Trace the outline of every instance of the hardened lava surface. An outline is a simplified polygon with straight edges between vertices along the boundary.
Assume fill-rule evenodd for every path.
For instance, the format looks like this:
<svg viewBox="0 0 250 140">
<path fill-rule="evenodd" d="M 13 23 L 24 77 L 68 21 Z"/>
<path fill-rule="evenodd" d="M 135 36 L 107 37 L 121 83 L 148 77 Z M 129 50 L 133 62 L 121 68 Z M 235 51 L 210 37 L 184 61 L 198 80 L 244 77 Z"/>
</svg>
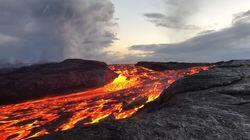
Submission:
<svg viewBox="0 0 250 140">
<path fill-rule="evenodd" d="M 139 66 L 131 65 L 112 65 L 108 67 L 119 75 L 114 81 L 102 87 L 87 90 L 66 95 L 41 99 L 18 104 L 6 105 L 0 106 L 0 140 L 11 139 L 28 139 L 43 136 L 47 134 L 69 130 L 80 125 L 90 125 L 108 119 L 119 120 L 131 117 L 140 109 L 144 107 L 148 103 L 153 101 L 159 97 L 164 90 L 177 80 L 185 76 L 196 74 L 204 70 L 208 70 L 210 66 L 202 66 L 194 67 L 178 70 L 168 70 L 159 72 Z"/>
</svg>

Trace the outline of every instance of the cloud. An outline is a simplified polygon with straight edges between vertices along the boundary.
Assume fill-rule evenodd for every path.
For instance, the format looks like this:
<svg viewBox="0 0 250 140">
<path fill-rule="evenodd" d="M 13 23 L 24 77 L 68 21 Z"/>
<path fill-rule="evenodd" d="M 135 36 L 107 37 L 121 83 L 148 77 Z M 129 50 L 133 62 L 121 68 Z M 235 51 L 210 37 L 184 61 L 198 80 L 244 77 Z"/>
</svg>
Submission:
<svg viewBox="0 0 250 140">
<path fill-rule="evenodd" d="M 20 41 L 19 40 L 17 37 L 5 35 L 4 34 L 0 34 L 0 45 L 3 44 L 14 42 Z"/>
<path fill-rule="evenodd" d="M 250 49 L 250 16 L 249 11 L 240 14 L 234 19 L 231 27 L 227 28 L 217 31 L 213 31 L 205 32 L 185 41 L 179 43 L 171 44 L 165 44 L 139 45 L 133 46 L 129 49 L 132 50 L 143 51 L 146 55 L 145 57 L 137 56 L 133 58 L 138 60 L 157 61 L 174 61 L 197 62 L 212 62 L 225 60 L 238 59 L 249 59 Z"/>
<path fill-rule="evenodd" d="M 196 12 L 198 8 L 198 0 L 163 0 L 163 1 L 165 4 L 166 9 L 164 10 L 167 12 L 163 13 L 145 13 L 144 15 L 149 21 L 153 23 L 157 26 L 160 26 L 173 29 L 179 29 L 177 30 L 183 29 L 187 30 L 192 29 L 190 30 L 199 29 L 199 27 L 195 25 L 192 25 L 187 23 L 189 18 L 196 13 Z"/>
<path fill-rule="evenodd" d="M 103 48 L 108 46 L 116 39 L 114 31 L 112 29 L 115 24 L 113 21 L 114 5 L 108 0 L 26 0 L 22 1 L 18 0 L 7 0 L 3 1 L 0 1 L 0 59 L 15 59 L 27 62 L 50 61 L 58 61 L 67 58 L 71 58 L 100 59 L 104 57 L 102 50 Z"/>
<path fill-rule="evenodd" d="M 232 23 L 237 23 L 240 22 L 238 23 L 245 22 L 249 22 L 250 13 L 250 9 L 249 11 L 239 13 L 235 15 L 233 20 Z"/>
</svg>

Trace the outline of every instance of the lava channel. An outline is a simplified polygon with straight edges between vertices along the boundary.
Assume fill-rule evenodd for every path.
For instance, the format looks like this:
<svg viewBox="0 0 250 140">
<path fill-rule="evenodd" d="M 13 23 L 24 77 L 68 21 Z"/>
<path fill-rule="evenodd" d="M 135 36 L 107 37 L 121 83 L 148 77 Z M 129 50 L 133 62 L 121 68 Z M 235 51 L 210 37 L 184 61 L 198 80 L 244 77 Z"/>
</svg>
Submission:
<svg viewBox="0 0 250 140">
<path fill-rule="evenodd" d="M 169 70 L 160 72 L 151 70 L 146 68 L 133 65 L 112 65 L 108 67 L 119 75 L 113 82 L 98 88 L 56 97 L 48 97 L 43 99 L 17 104 L 0 106 L 0 140 L 11 139 L 17 140 L 22 139 L 29 139 L 34 137 L 38 137 L 55 132 L 57 132 L 69 130 L 79 125 L 90 125 L 101 121 L 107 119 L 119 120 L 128 118 L 135 114 L 139 109 L 143 108 L 146 103 L 151 102 L 158 98 L 165 88 L 169 87 L 175 81 L 187 75 L 192 75 L 204 70 L 208 70 L 209 66 L 194 67 L 180 70 Z"/>
</svg>

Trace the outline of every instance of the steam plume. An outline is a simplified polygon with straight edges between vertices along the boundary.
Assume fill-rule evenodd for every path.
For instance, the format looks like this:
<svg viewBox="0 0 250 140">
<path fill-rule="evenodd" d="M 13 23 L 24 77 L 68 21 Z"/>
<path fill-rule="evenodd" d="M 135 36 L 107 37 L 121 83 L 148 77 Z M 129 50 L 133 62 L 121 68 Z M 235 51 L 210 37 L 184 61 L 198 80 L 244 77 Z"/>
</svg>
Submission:
<svg viewBox="0 0 250 140">
<path fill-rule="evenodd" d="M 56 61 L 68 58 L 80 58 L 93 59 L 100 58 L 103 48 L 110 45 L 116 37 L 112 28 L 114 25 L 113 18 L 114 8 L 112 3 L 108 0 L 22 0 L 24 1 L 16 0 L 7 0 L 5 1 L 0 1 L 0 59 L 19 60 L 27 62 L 50 61 Z"/>
</svg>

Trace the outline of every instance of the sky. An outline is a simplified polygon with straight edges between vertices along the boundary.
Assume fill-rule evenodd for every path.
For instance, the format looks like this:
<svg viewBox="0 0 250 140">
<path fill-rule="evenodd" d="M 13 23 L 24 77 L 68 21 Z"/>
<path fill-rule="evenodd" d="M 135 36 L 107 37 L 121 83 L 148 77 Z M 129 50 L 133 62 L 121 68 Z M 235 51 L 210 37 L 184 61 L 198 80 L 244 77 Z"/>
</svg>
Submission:
<svg viewBox="0 0 250 140">
<path fill-rule="evenodd" d="M 69 58 L 78 58 L 104 61 L 108 63 L 135 63 L 139 61 L 165 61 L 200 62 L 208 62 L 225 61 L 233 59 L 250 59 L 250 0 L 176 0 L 70 0 L 0 0 L 0 61 L 33 63 L 55 61 L 59 61 Z"/>
</svg>

